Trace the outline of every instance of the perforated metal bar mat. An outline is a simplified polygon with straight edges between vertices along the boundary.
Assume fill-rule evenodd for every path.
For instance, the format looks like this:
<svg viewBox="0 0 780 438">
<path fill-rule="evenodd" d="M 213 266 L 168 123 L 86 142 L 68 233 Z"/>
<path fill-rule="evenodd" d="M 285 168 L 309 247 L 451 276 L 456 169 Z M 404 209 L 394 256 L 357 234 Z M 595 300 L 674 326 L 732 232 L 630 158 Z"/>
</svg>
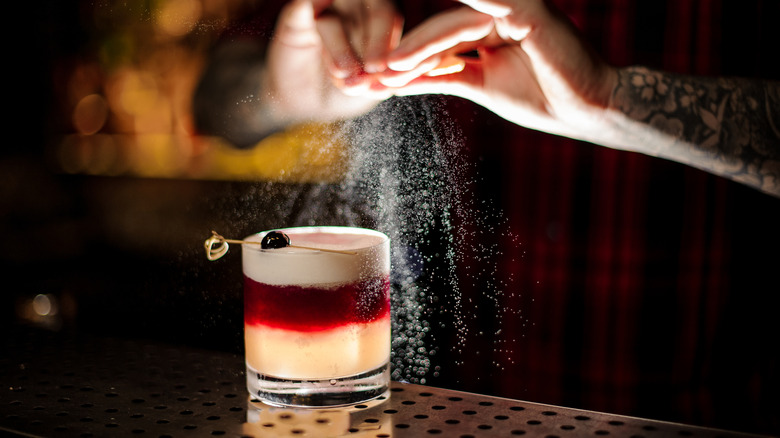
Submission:
<svg viewBox="0 0 780 438">
<path fill-rule="evenodd" d="M 387 397 L 372 402 L 343 409 L 321 410 L 296 410 L 273 408 L 246 398 L 243 357 L 228 354 L 136 341 L 71 337 L 25 330 L 11 333 L 0 362 L 0 435 L 39 437 L 114 437 L 118 436 L 177 437 L 223 436 L 228 437 L 430 437 L 561 437 L 600 436 L 646 438 L 674 436 L 734 437 L 751 435 L 551 406 L 394 382 Z"/>
</svg>

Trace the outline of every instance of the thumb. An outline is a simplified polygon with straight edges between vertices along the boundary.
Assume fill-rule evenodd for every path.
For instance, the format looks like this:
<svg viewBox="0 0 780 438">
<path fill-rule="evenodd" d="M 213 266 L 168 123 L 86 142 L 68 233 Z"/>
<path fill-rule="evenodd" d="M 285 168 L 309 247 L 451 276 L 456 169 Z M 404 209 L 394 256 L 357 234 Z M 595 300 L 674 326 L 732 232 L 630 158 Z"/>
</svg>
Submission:
<svg viewBox="0 0 780 438">
<path fill-rule="evenodd" d="M 293 47 L 304 47 L 318 44 L 319 38 L 317 32 L 315 20 L 314 3 L 322 3 L 329 2 L 332 0 L 292 0 L 285 5 L 280 14 L 275 31 L 275 40 Z"/>
</svg>

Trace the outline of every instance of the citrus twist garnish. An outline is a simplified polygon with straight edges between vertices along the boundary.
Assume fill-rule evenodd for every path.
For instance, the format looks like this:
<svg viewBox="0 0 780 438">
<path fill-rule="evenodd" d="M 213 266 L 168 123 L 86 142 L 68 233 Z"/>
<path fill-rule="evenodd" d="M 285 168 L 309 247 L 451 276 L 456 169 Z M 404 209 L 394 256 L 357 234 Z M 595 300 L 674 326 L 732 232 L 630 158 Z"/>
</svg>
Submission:
<svg viewBox="0 0 780 438">
<path fill-rule="evenodd" d="M 206 240 L 204 244 L 206 251 L 206 255 L 208 260 L 213 261 L 218 259 L 225 255 L 228 251 L 229 245 L 225 238 L 214 231 L 212 231 L 212 236 Z M 216 247 L 213 245 L 218 245 Z"/>
</svg>

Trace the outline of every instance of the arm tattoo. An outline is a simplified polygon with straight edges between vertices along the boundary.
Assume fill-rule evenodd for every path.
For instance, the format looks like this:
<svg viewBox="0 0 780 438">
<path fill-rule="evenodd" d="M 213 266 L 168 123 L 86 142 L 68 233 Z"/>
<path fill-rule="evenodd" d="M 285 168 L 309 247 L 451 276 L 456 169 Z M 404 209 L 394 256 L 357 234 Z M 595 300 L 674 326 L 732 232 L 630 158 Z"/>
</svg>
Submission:
<svg viewBox="0 0 780 438">
<path fill-rule="evenodd" d="M 706 78 L 669 74 L 638 67 L 619 69 L 619 82 L 613 93 L 611 105 L 633 120 L 649 128 L 650 134 L 637 137 L 636 150 L 682 162 L 754 187 L 780 198 L 780 83 L 745 79 Z"/>
</svg>

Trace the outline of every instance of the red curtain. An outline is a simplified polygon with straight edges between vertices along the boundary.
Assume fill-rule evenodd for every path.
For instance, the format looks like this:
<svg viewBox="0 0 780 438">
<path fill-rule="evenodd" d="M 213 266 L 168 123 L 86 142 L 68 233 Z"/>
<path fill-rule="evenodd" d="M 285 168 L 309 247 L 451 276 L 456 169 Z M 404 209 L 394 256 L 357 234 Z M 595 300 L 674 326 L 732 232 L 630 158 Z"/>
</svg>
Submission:
<svg viewBox="0 0 780 438">
<path fill-rule="evenodd" d="M 535 132 L 506 123 L 481 108 L 453 99 L 451 112 L 460 124 L 468 159 L 477 165 L 474 199 L 494 201 L 507 221 L 496 220 L 498 254 L 494 259 L 473 261 L 461 269 L 463 301 L 480 304 L 467 329 L 448 339 L 454 347 L 440 350 L 441 374 L 431 384 L 539 402 L 748 431 L 778 432 L 778 352 L 761 339 L 776 337 L 780 327 L 768 302 L 780 289 L 774 272 L 780 265 L 780 201 L 740 185 L 676 163 Z M 555 2 L 574 22 L 605 59 L 617 65 L 641 64 L 678 73 L 749 76 L 779 79 L 771 58 L 776 58 L 778 3 L 766 1 L 688 0 L 559 0 Z M 503 292 L 496 298 L 467 276 L 496 264 Z M 409 27 L 439 7 L 450 7 L 454 2 L 404 2 Z M 465 347 L 455 345 L 465 331 Z"/>
</svg>

